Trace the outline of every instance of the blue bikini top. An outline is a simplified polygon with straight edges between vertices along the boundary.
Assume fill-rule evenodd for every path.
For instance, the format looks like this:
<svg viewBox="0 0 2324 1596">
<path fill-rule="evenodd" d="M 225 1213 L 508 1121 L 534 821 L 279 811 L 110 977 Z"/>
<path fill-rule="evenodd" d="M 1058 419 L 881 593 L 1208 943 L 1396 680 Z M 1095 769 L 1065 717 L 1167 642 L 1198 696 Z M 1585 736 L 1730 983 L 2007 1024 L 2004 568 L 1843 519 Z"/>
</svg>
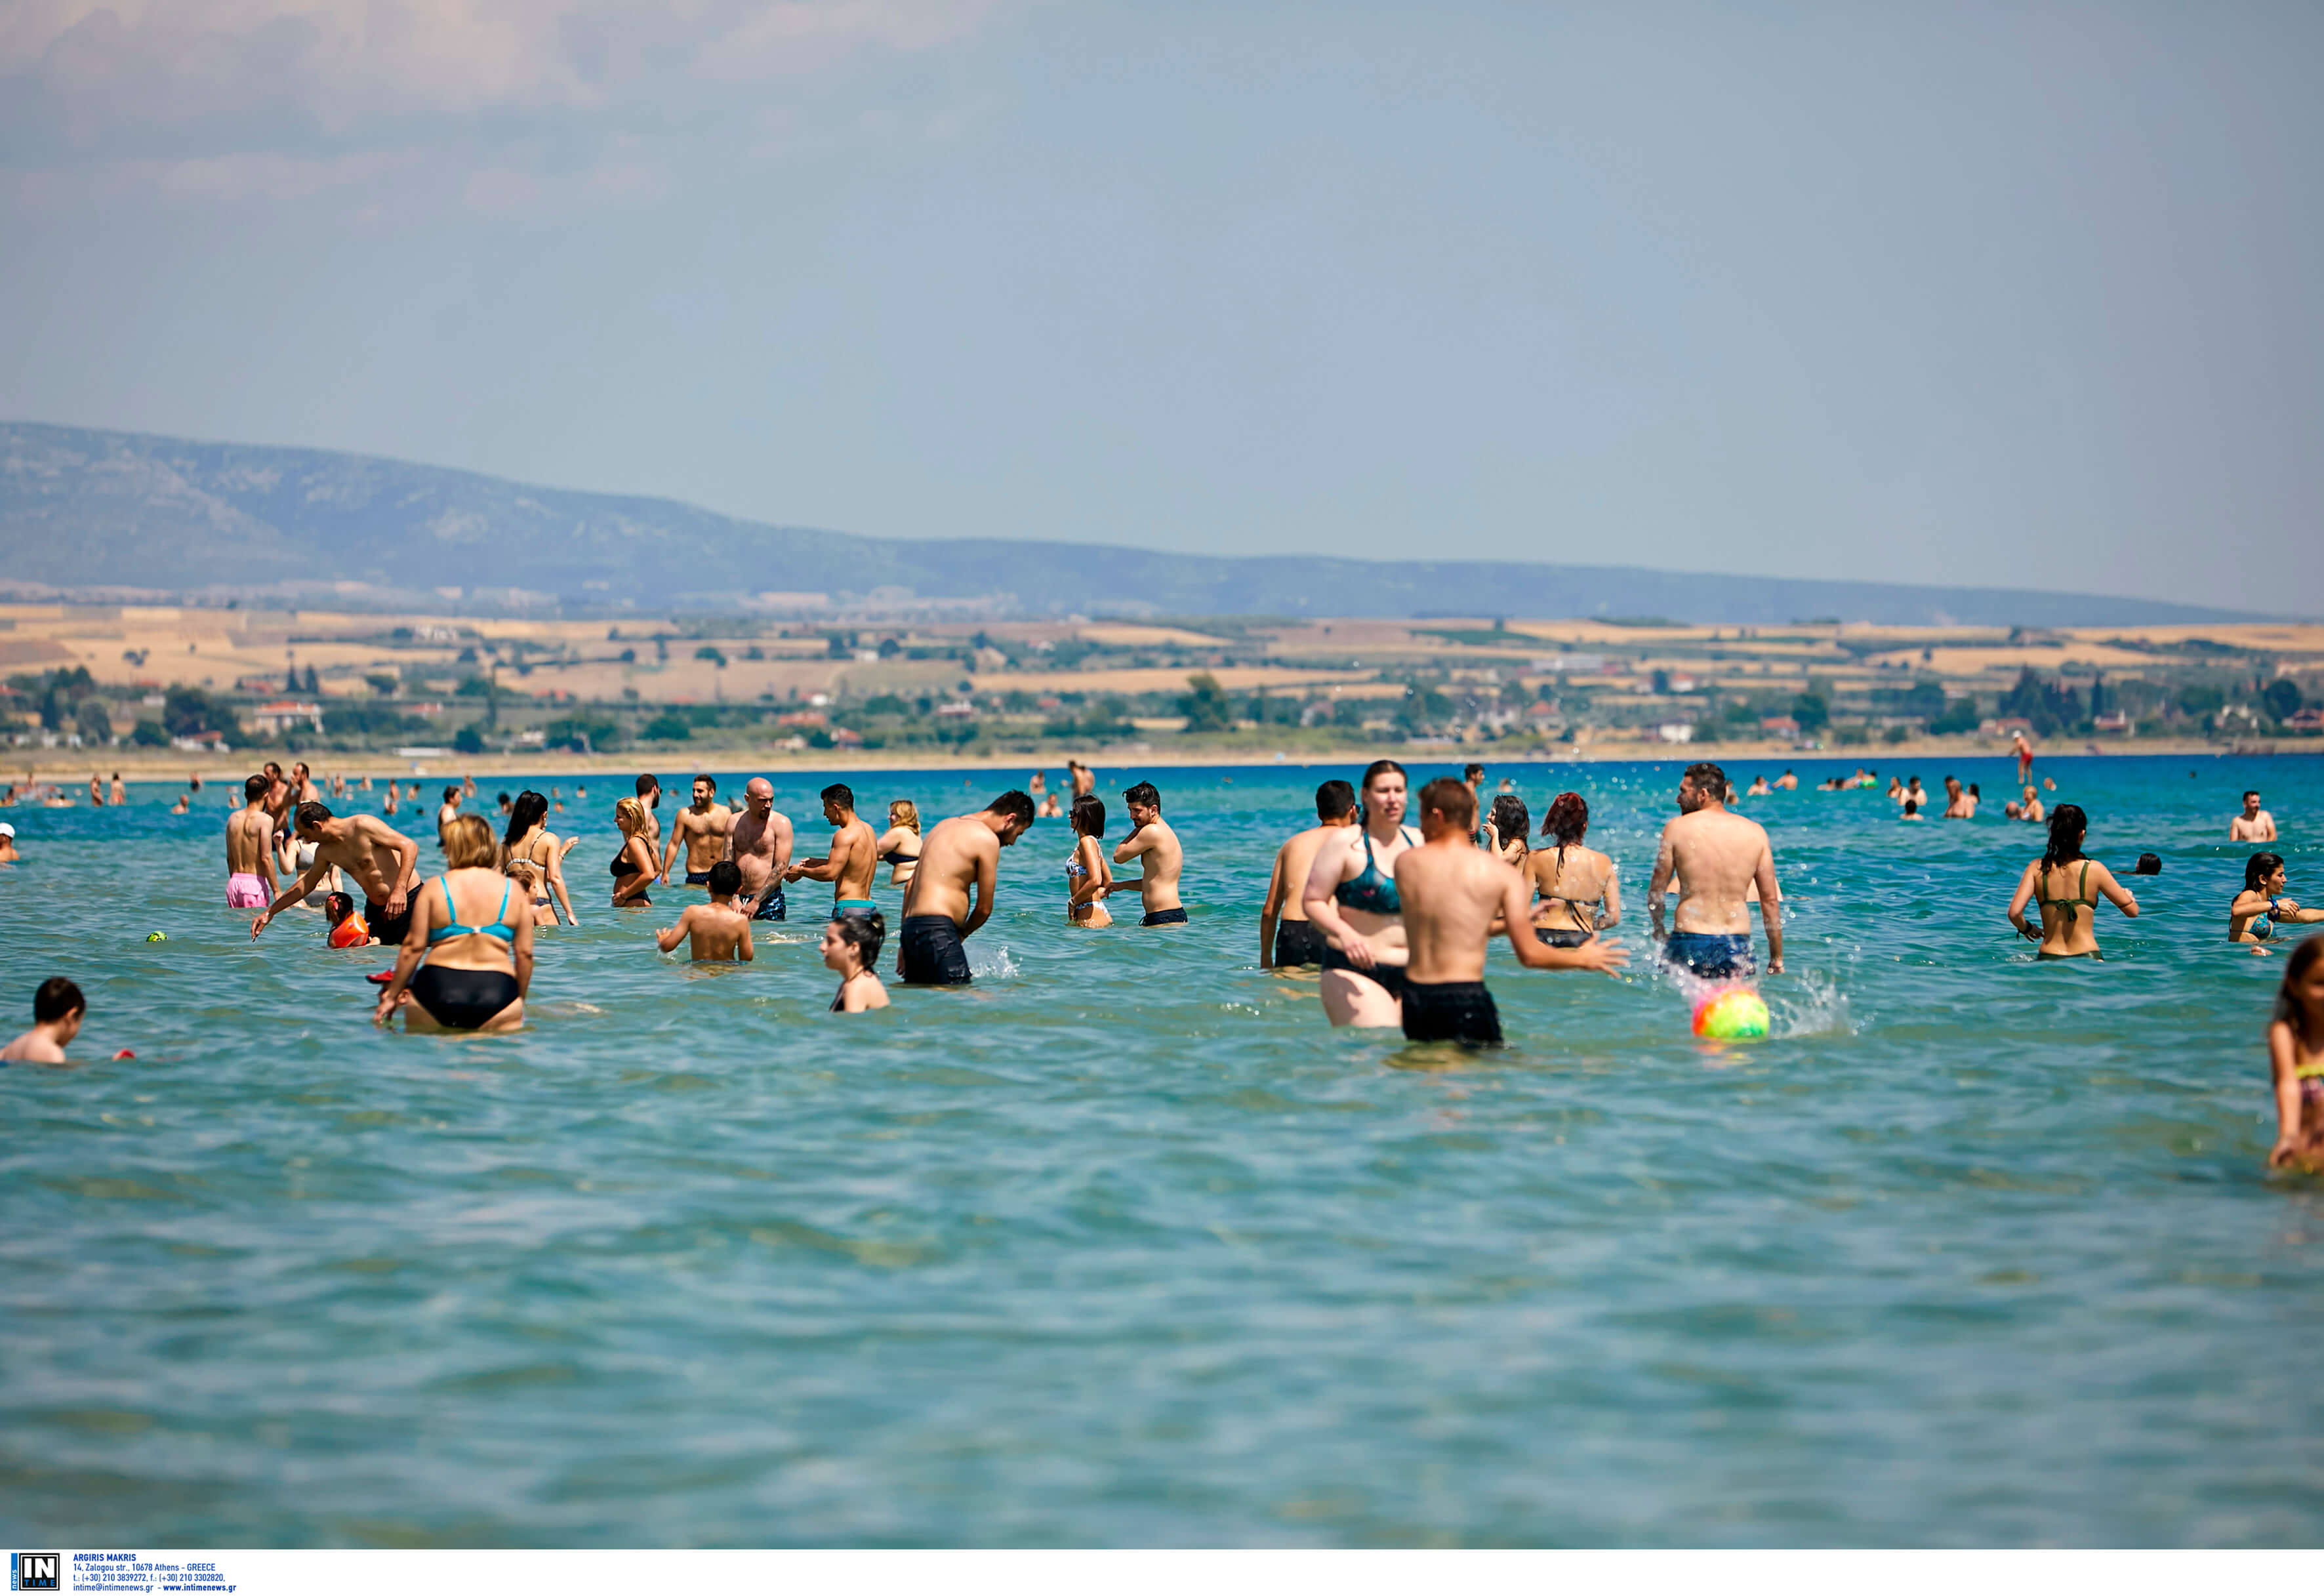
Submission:
<svg viewBox="0 0 2324 1596">
<path fill-rule="evenodd" d="M 1366 866 L 1357 876 L 1339 882 L 1333 896 L 1342 906 L 1383 916 L 1400 916 L 1400 896 L 1393 877 L 1383 873 L 1378 867 L 1369 831 L 1362 834 Z M 1408 828 L 1399 828 L 1399 835 L 1405 836 L 1408 845 L 1413 843 Z"/>
<path fill-rule="evenodd" d="M 490 924 L 472 925 L 460 923 L 449 892 L 447 878 L 439 877 L 449 924 L 430 930 L 426 942 L 431 946 L 454 936 L 478 935 L 495 936 L 512 945 L 514 928 L 500 918 Z M 504 918 L 509 902 L 510 888 L 505 884 L 498 915 Z"/>
</svg>

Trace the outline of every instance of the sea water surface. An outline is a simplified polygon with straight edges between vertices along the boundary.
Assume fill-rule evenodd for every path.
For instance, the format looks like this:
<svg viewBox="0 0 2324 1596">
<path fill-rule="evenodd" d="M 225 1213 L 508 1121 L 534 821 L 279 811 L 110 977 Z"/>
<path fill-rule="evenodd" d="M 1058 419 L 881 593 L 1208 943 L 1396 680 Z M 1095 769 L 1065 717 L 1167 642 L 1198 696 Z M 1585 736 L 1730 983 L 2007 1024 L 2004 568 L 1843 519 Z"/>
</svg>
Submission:
<svg viewBox="0 0 2324 1596">
<path fill-rule="evenodd" d="M 2039 832 L 1999 818 L 2005 761 L 1955 761 L 1991 794 L 1987 819 L 1904 826 L 1879 792 L 1784 794 L 1744 806 L 1772 832 L 1786 894 L 1789 973 L 1766 983 L 1777 1035 L 1724 1050 L 1696 1041 L 1670 984 L 1490 966 L 1512 1047 L 1471 1058 L 1326 1029 L 1312 981 L 1259 970 L 1255 916 L 1273 850 L 1339 766 L 1101 772 L 1117 838 L 1123 785 L 1150 777 L 1187 846 L 1188 928 L 1074 931 L 1061 920 L 1066 826 L 1046 820 L 1008 854 L 970 992 L 903 991 L 884 1014 L 832 1017 L 811 882 L 752 968 L 702 970 L 658 957 L 649 937 L 687 894 L 657 889 L 651 911 L 605 907 L 614 778 L 592 778 L 569 872 L 583 927 L 542 933 L 527 1029 L 509 1038 L 402 1037 L 368 1023 L 377 951 L 327 951 L 318 916 L 290 912 L 257 945 L 223 899 L 223 784 L 186 817 L 152 784 L 126 809 L 11 810 L 27 862 L 0 872 L 0 1018 L 13 1035 L 43 975 L 70 973 L 92 1007 L 78 1069 L 0 1069 L 0 1520 L 14 1538 L 118 1545 L 2312 1544 L 2324 1536 L 2324 1384 L 2317 1366 L 2324 1188 L 2263 1170 L 2273 1127 L 2261 1032 L 2282 962 L 2228 949 L 2224 918 L 2249 849 L 2225 841 L 2241 789 L 2259 786 L 2285 829 L 2294 897 L 2324 897 L 2313 761 L 2175 758 L 2044 759 L 2107 863 L 2161 854 L 2135 922 L 2099 910 L 2106 964 L 2035 964 L 2001 916 Z M 1501 765 L 1538 818 L 1558 790 L 1582 791 L 1628 890 L 1624 933 L 1639 946 L 1645 881 L 1677 765 Z M 908 796 L 933 820 L 1013 783 L 984 773 L 855 773 L 865 816 Z M 811 853 L 822 776 L 774 778 Z"/>
</svg>

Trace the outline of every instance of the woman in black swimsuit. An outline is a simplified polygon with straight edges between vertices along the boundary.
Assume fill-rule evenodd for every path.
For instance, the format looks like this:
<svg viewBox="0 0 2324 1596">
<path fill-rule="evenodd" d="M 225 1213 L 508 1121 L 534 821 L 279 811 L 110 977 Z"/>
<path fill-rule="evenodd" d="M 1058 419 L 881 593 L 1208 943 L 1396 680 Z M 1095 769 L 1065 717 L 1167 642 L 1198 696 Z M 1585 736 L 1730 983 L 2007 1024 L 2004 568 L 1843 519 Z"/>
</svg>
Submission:
<svg viewBox="0 0 2324 1596">
<path fill-rule="evenodd" d="M 907 888 L 916 870 L 921 849 L 921 823 L 917 806 L 909 799 L 892 800 L 888 808 L 890 828 L 877 841 L 880 861 L 892 867 L 889 884 Z"/>
<path fill-rule="evenodd" d="M 624 797 L 616 803 L 614 816 L 624 841 L 608 867 L 613 880 L 612 903 L 615 907 L 650 906 L 647 890 L 658 867 L 646 835 L 647 815 L 644 804 L 636 797 Z"/>
</svg>

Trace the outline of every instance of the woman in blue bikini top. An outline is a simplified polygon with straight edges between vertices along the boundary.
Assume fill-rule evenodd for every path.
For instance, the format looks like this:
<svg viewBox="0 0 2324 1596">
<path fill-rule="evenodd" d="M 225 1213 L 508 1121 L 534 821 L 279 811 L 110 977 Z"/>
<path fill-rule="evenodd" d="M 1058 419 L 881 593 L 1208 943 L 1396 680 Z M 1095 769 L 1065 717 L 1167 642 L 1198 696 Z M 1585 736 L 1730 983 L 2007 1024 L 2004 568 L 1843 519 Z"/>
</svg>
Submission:
<svg viewBox="0 0 2324 1596">
<path fill-rule="evenodd" d="M 2324 921 L 2324 909 L 2304 909 L 2283 895 L 2287 885 L 2286 868 L 2281 856 L 2272 852 L 2261 852 L 2246 861 L 2246 882 L 2231 905 L 2228 935 L 2230 942 L 2253 945 L 2255 953 L 2265 953 L 2261 945 L 2275 938 L 2280 927 Z"/>
</svg>

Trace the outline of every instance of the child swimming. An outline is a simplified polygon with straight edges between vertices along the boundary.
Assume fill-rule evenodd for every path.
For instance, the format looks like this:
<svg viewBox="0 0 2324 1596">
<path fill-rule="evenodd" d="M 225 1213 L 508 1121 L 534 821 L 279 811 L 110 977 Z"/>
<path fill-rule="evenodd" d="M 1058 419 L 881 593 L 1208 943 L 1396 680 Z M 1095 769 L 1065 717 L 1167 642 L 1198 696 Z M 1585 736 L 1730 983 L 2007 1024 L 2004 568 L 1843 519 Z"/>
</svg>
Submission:
<svg viewBox="0 0 2324 1596">
<path fill-rule="evenodd" d="M 65 1048 L 78 1037 L 86 1015 L 86 1001 L 78 986 L 66 977 L 55 976 L 44 981 L 34 994 L 34 1026 L 0 1049 L 0 1063 L 66 1064 Z"/>
<path fill-rule="evenodd" d="M 2313 1171 L 2324 1167 L 2324 936 L 2310 936 L 2297 946 L 2287 961 L 2268 1032 L 2271 1067 L 2279 1120 L 2279 1135 L 2268 1159 L 2271 1167 L 2298 1166 Z"/>
<path fill-rule="evenodd" d="M 742 885 L 740 868 L 731 860 L 721 860 L 709 866 L 705 884 L 710 898 L 706 903 L 690 904 L 681 911 L 676 923 L 657 935 L 658 946 L 664 955 L 675 951 L 681 941 L 690 941 L 690 957 L 696 962 L 754 962 L 754 950 L 750 931 L 750 920 L 733 902 Z"/>
<path fill-rule="evenodd" d="M 890 1006 L 890 995 L 873 970 L 885 938 L 885 918 L 877 910 L 835 917 L 827 923 L 819 949 L 825 965 L 843 977 L 830 1008 L 831 1012 L 857 1013 Z"/>
</svg>

